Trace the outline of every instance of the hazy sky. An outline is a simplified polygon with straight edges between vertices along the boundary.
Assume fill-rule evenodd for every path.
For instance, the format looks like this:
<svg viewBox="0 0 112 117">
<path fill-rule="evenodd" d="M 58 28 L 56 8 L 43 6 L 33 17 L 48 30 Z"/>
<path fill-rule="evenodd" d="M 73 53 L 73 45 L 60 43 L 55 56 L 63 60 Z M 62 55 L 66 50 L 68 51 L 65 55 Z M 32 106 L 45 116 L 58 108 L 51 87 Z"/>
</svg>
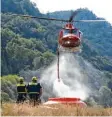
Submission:
<svg viewBox="0 0 112 117">
<path fill-rule="evenodd" d="M 45 13 L 49 11 L 50 12 L 64 10 L 75 10 L 79 8 L 87 8 L 93 11 L 98 17 L 102 17 L 104 18 L 112 24 L 112 0 L 30 0 L 36 3 L 38 8 L 39 8 L 40 12 Z"/>
</svg>

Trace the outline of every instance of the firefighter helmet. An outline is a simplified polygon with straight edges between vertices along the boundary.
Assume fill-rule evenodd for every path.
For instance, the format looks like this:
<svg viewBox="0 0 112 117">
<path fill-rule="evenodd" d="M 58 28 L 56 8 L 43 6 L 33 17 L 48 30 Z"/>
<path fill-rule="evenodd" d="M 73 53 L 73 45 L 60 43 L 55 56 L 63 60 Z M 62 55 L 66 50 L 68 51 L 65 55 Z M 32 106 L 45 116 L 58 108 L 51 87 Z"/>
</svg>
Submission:
<svg viewBox="0 0 112 117">
<path fill-rule="evenodd" d="M 37 81 L 37 77 L 32 77 L 32 81 Z"/>
<path fill-rule="evenodd" d="M 19 79 L 19 82 L 23 82 L 24 80 L 23 76 L 22 78 L 21 76 Z"/>
</svg>

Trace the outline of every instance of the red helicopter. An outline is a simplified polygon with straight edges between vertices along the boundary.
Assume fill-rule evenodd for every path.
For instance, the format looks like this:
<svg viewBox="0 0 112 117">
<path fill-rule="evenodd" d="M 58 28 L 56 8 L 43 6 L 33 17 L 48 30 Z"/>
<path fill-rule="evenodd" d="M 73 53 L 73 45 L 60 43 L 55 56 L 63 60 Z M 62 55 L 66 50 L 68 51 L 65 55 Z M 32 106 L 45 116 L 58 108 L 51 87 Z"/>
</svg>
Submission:
<svg viewBox="0 0 112 117">
<path fill-rule="evenodd" d="M 64 28 L 65 29 L 62 29 L 59 33 L 59 40 L 58 38 L 59 47 L 60 51 L 62 49 L 68 50 L 66 49 L 71 50 L 72 50 L 73 53 L 76 49 L 77 48 L 79 48 L 81 43 L 81 33 L 78 29 L 74 27 L 72 23 L 67 23 Z"/>
<path fill-rule="evenodd" d="M 73 18 L 77 13 L 77 11 L 73 13 L 73 16 L 72 14 L 69 20 L 69 21 L 59 33 L 58 44 L 60 45 L 58 46 L 59 50 L 63 50 L 61 49 L 71 51 L 72 49 L 72 52 L 77 51 L 80 49 L 81 41 L 81 31 L 74 27 L 73 24 Z"/>
<path fill-rule="evenodd" d="M 74 28 L 73 22 L 102 22 L 102 21 L 104 22 L 105 20 L 76 20 L 78 21 L 74 20 L 76 21 L 73 20 L 74 16 L 76 16 L 79 11 L 77 11 L 73 12 L 73 13 L 69 19 L 69 20 L 60 19 L 52 18 L 46 18 L 34 16 L 25 15 L 15 14 L 6 14 L 9 15 L 14 16 L 18 16 L 30 18 L 34 18 L 44 20 L 49 20 L 56 21 L 67 22 L 64 27 L 59 33 L 58 42 L 58 46 L 57 53 L 58 57 L 57 68 L 58 79 L 60 82 L 59 71 L 59 53 L 60 51 L 69 52 L 76 52 L 80 51 L 81 39 L 82 32 L 78 29 L 75 26 Z"/>
</svg>

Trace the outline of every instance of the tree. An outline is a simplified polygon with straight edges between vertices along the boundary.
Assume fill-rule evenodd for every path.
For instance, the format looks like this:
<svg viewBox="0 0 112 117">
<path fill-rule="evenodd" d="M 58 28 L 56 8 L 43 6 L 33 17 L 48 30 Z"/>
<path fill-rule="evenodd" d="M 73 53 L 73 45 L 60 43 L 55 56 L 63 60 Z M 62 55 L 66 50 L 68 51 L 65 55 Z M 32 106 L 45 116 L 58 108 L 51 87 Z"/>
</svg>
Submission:
<svg viewBox="0 0 112 117">
<path fill-rule="evenodd" d="M 112 107 L 112 93 L 110 89 L 105 86 L 102 86 L 99 91 L 100 97 L 99 99 L 101 100 L 99 101 L 101 105 L 108 107 Z"/>
<path fill-rule="evenodd" d="M 1 0 L 1 2 L 2 6 L 1 11 L 5 13 L 6 12 L 8 12 L 20 14 L 24 14 L 35 15 L 36 16 L 37 15 L 41 15 L 39 10 L 38 9 L 35 5 L 36 4 L 31 3 L 30 0 L 18 0 L 20 1 L 16 0 Z"/>
<path fill-rule="evenodd" d="M 95 98 L 90 97 L 86 99 L 85 102 L 88 106 L 92 106 L 93 107 L 97 106 L 97 104 L 94 99 Z"/>
<path fill-rule="evenodd" d="M 9 98 L 13 99 L 14 100 L 15 100 L 17 95 L 16 86 L 18 80 L 18 76 L 16 75 L 9 75 L 1 77 L 1 84 L 2 96 L 3 100 L 11 101 L 10 100 Z"/>
<path fill-rule="evenodd" d="M 11 100 L 8 94 L 4 92 L 1 92 L 1 101 L 6 101 L 4 102 L 9 101 Z"/>
<path fill-rule="evenodd" d="M 112 92 L 112 81 L 109 81 L 108 84 L 108 88 L 110 88 Z"/>
</svg>

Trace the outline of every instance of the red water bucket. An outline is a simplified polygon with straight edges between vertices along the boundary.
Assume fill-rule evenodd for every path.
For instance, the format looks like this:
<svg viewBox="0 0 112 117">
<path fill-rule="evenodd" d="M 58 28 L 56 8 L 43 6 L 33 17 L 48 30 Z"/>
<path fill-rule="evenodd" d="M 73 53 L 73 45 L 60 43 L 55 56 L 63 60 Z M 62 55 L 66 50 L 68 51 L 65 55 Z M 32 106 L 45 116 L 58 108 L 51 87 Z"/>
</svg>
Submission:
<svg viewBox="0 0 112 117">
<path fill-rule="evenodd" d="M 65 97 L 63 98 L 49 98 L 48 102 L 45 103 L 48 104 L 65 104 L 77 106 L 83 107 L 87 106 L 85 102 L 84 104 L 83 100 L 82 102 L 80 98 L 75 98 Z"/>
</svg>

